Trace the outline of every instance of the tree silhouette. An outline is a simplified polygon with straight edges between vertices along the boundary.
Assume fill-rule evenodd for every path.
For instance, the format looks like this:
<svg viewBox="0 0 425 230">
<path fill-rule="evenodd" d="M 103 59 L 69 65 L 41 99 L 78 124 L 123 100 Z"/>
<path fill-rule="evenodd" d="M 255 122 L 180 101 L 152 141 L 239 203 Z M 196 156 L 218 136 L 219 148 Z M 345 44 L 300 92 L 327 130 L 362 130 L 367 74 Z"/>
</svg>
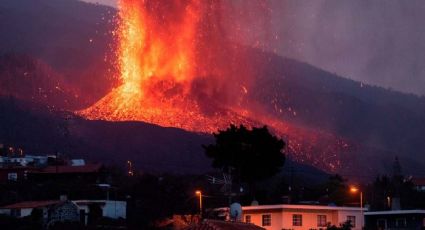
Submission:
<svg viewBox="0 0 425 230">
<path fill-rule="evenodd" d="M 259 128 L 248 129 L 242 125 L 238 126 L 232 125 L 224 131 L 214 132 L 215 144 L 204 146 L 205 152 L 208 157 L 213 159 L 212 166 L 220 169 L 224 172 L 231 172 L 232 176 L 242 182 L 248 183 L 252 192 L 255 182 L 270 178 L 279 172 L 284 164 L 285 160 L 285 156 L 283 150 L 286 145 L 284 141 L 270 134 L 266 126 Z"/>
</svg>

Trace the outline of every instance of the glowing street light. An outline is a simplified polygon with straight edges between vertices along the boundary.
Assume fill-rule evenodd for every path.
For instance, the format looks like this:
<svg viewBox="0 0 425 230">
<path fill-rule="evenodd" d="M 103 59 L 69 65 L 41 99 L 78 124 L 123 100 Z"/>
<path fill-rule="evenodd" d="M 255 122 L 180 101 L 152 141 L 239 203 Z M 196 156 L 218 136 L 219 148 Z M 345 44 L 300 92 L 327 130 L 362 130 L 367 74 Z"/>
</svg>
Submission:
<svg viewBox="0 0 425 230">
<path fill-rule="evenodd" d="M 195 193 L 198 197 L 199 195 L 199 208 L 200 216 L 202 219 L 202 192 L 199 190 L 198 189 Z"/>
<path fill-rule="evenodd" d="M 361 229 L 363 229 L 363 222 L 364 218 L 363 213 L 363 192 L 358 188 L 354 186 L 351 186 L 350 188 L 350 192 L 353 193 L 358 193 L 359 191 L 360 195 L 360 201 L 361 217 Z"/>
</svg>

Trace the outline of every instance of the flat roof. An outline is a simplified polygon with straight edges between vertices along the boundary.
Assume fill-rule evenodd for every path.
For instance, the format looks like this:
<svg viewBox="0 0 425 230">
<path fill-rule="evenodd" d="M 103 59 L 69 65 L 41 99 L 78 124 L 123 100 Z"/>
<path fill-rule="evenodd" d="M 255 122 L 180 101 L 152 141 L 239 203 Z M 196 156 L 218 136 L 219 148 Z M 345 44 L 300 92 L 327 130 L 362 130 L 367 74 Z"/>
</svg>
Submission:
<svg viewBox="0 0 425 230">
<path fill-rule="evenodd" d="M 406 214 L 425 214 L 425 210 L 390 210 L 388 211 L 382 211 L 366 212 L 363 214 L 368 215 L 389 215 Z"/>
<path fill-rule="evenodd" d="M 278 204 L 276 205 L 268 205 L 248 206 L 244 206 L 243 205 L 242 210 L 260 210 L 269 209 L 267 210 L 274 209 L 293 209 L 314 210 L 326 210 L 345 211 L 362 211 L 360 210 L 366 211 L 367 209 L 366 208 L 354 207 L 335 206 L 317 205 L 308 205 L 288 204 Z"/>
</svg>

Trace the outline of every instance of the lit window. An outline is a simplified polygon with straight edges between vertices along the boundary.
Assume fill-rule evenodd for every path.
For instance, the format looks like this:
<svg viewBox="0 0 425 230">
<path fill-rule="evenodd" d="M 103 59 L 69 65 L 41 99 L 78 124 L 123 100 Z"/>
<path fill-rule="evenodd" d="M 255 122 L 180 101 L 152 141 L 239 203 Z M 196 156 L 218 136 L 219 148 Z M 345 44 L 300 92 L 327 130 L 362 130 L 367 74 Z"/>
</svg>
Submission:
<svg viewBox="0 0 425 230">
<path fill-rule="evenodd" d="M 406 227 L 407 223 L 406 224 L 406 219 L 404 218 L 400 218 L 396 219 L 396 227 Z"/>
<path fill-rule="evenodd" d="M 318 215 L 317 218 L 317 226 L 320 227 L 326 227 L 327 225 L 327 220 L 326 215 Z"/>
<path fill-rule="evenodd" d="M 245 222 L 247 223 L 251 223 L 251 215 L 246 215 L 245 218 Z"/>
<path fill-rule="evenodd" d="M 262 215 L 262 226 L 271 226 L 271 214 L 264 214 L 266 215 Z"/>
<path fill-rule="evenodd" d="M 356 216 L 347 216 L 347 221 L 349 221 L 352 226 L 352 227 L 356 227 Z"/>
<path fill-rule="evenodd" d="M 294 214 L 293 217 L 293 226 L 302 226 L 302 215 L 298 214 Z"/>
</svg>

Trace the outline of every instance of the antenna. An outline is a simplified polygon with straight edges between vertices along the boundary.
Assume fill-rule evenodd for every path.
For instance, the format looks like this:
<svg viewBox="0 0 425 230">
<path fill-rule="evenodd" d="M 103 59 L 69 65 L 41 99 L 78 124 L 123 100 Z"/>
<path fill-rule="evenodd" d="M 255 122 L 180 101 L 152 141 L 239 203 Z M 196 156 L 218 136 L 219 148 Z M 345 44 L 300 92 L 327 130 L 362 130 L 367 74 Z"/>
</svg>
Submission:
<svg viewBox="0 0 425 230">
<path fill-rule="evenodd" d="M 223 173 L 223 177 L 222 179 L 207 175 L 208 181 L 212 184 L 214 184 L 223 185 L 221 189 L 220 190 L 226 195 L 228 195 L 228 202 L 229 206 L 231 203 L 232 191 L 231 192 L 232 185 L 232 177 L 229 169 L 229 173 Z"/>
</svg>

